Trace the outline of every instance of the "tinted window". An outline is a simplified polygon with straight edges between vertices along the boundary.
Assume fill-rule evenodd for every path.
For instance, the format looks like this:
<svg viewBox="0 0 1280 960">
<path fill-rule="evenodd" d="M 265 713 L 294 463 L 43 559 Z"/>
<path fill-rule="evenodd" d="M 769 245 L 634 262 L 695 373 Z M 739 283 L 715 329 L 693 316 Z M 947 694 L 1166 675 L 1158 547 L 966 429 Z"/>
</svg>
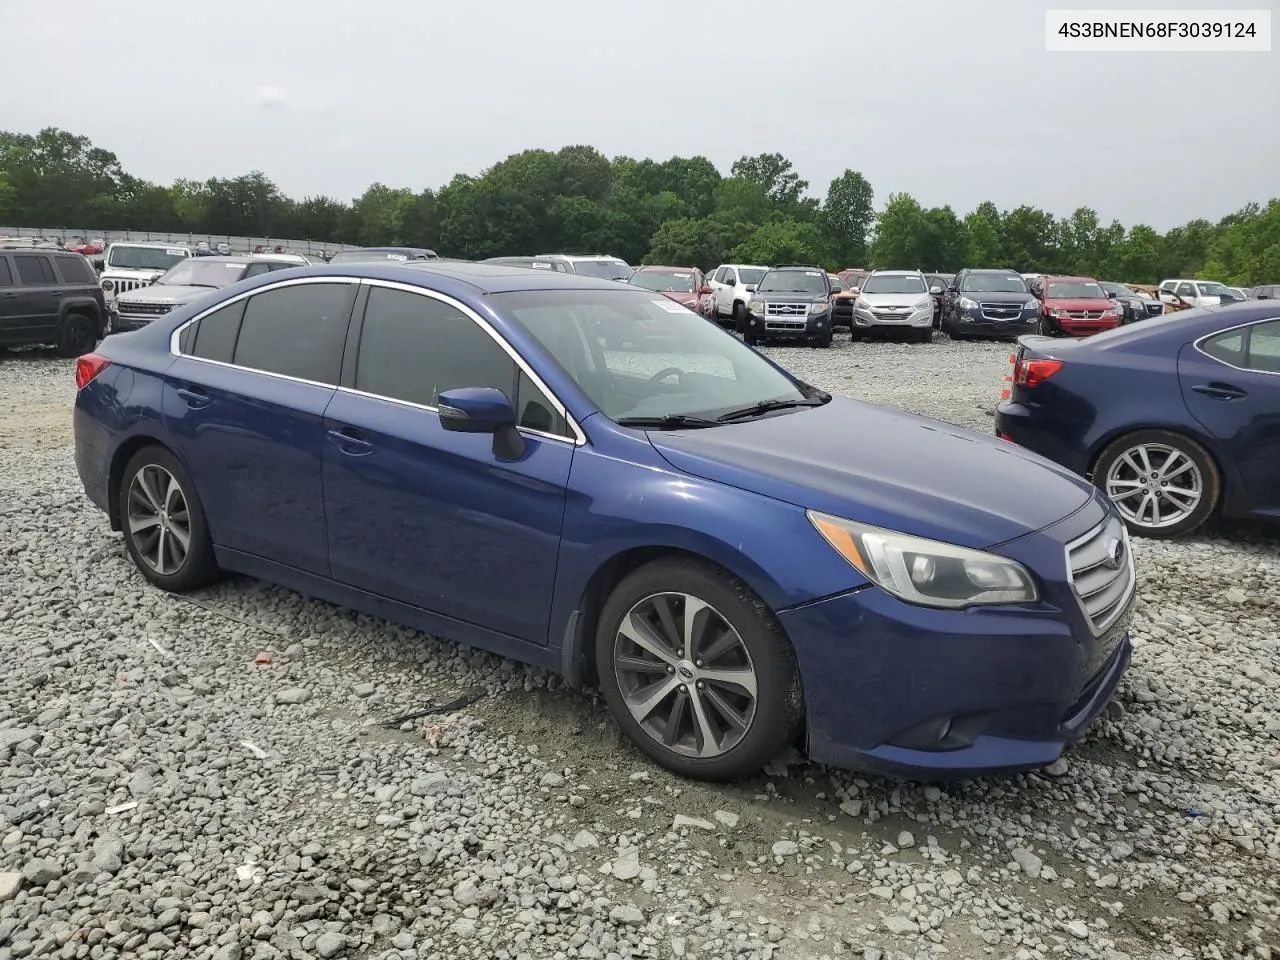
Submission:
<svg viewBox="0 0 1280 960">
<path fill-rule="evenodd" d="M 95 283 L 95 277 L 87 262 L 83 258 L 76 256 L 56 256 L 58 265 L 64 279 L 67 283 Z"/>
<path fill-rule="evenodd" d="M 12 285 L 12 274 L 6 257 L 0 257 L 0 286 Z"/>
<path fill-rule="evenodd" d="M 237 340 L 247 301 L 242 300 L 211 313 L 202 318 L 195 327 L 195 334 L 191 351 L 192 355 L 206 359 L 230 363 L 234 355 Z M 180 340 L 180 348 L 185 349 L 182 345 Z"/>
<path fill-rule="evenodd" d="M 1280 373 L 1280 319 L 1256 325 L 1250 330 L 1248 367 L 1255 370 L 1272 373 Z"/>
<path fill-rule="evenodd" d="M 46 257 L 29 255 L 18 255 L 13 257 L 21 282 L 30 285 L 42 285 L 53 284 L 57 282 L 53 270 Z"/>
<path fill-rule="evenodd" d="M 1209 355 L 1226 363 L 1238 366 L 1243 366 L 1244 358 L 1244 331 L 1237 330 L 1223 333 L 1206 340 L 1202 345 L 1203 351 Z"/>
<path fill-rule="evenodd" d="M 250 263 L 244 270 L 241 279 L 245 279 L 261 275 L 270 271 L 272 265 L 266 262 Z"/>
<path fill-rule="evenodd" d="M 359 343 L 354 387 L 360 391 L 434 407 L 441 392 L 460 387 L 495 387 L 513 399 L 517 369 L 513 360 L 480 326 L 453 306 L 423 295 L 378 287 L 371 288 Z"/>
<path fill-rule="evenodd" d="M 234 364 L 321 383 L 337 383 L 355 286 L 347 283 L 309 283 L 268 291 L 249 298 L 235 349 Z"/>
</svg>

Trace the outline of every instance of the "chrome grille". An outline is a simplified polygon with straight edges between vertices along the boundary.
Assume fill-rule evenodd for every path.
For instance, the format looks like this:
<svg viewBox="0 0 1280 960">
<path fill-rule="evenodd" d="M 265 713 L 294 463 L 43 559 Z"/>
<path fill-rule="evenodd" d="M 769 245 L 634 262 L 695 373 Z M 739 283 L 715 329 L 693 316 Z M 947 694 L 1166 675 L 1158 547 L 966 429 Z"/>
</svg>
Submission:
<svg viewBox="0 0 1280 960">
<path fill-rule="evenodd" d="M 809 303 L 776 303 L 770 302 L 766 304 L 765 313 L 766 317 L 790 317 L 807 315 L 809 308 Z"/>
<path fill-rule="evenodd" d="M 1103 314 L 1103 310 L 1068 310 L 1067 315 L 1073 319 L 1101 319 Z"/>
<path fill-rule="evenodd" d="M 106 278 L 105 282 L 109 282 L 113 285 L 110 291 L 106 291 L 110 296 L 118 296 L 122 293 L 145 287 L 150 286 L 150 280 L 130 279 L 124 279 Z"/>
<path fill-rule="evenodd" d="M 118 302 L 118 312 L 123 316 L 133 316 L 151 318 L 162 316 L 173 310 L 177 304 L 149 302 Z"/>
<path fill-rule="evenodd" d="M 1164 308 L 1162 303 L 1153 301 L 1145 303 L 1145 307 L 1147 315 L 1162 315 Z"/>
<path fill-rule="evenodd" d="M 1013 303 L 980 303 L 983 319 L 994 320 L 1006 320 L 1018 319 L 1022 312 L 1022 305 Z"/>
<path fill-rule="evenodd" d="M 872 310 L 872 314 L 878 321 L 890 323 L 906 322 L 910 317 L 912 312 L 908 309 L 892 310 Z"/>
<path fill-rule="evenodd" d="M 1102 634 L 1122 615 L 1135 590 L 1135 575 L 1129 535 L 1123 521 L 1113 513 L 1108 519 L 1084 536 L 1067 546 L 1068 569 L 1072 588 L 1095 634 Z M 1120 554 L 1118 565 L 1113 565 L 1111 561 L 1117 548 Z"/>
<path fill-rule="evenodd" d="M 805 325 L 804 321 L 787 320 L 766 320 L 765 327 L 769 330 L 805 330 Z"/>
</svg>

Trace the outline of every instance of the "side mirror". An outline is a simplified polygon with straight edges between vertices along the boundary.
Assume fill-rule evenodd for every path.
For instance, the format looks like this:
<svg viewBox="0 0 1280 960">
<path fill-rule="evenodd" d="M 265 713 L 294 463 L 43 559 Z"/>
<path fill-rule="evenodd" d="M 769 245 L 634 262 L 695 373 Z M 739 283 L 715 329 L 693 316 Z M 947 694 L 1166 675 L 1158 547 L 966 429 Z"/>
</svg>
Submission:
<svg viewBox="0 0 1280 960">
<path fill-rule="evenodd" d="M 934 285 L 930 287 L 930 291 L 931 295 L 941 295 L 943 291 L 942 287 L 938 285 Z"/>
<path fill-rule="evenodd" d="M 750 293 L 756 292 L 756 285 L 745 285 L 744 288 L 745 292 Z"/>
<path fill-rule="evenodd" d="M 848 291 L 851 295 L 856 296 L 860 295 L 860 288 L 856 286 L 852 286 L 848 288 Z"/>
<path fill-rule="evenodd" d="M 710 285 L 703 285 L 699 290 L 699 296 L 711 295 L 714 291 Z"/>
<path fill-rule="evenodd" d="M 955 285 L 950 285 L 947 289 L 947 293 L 954 293 L 958 292 L 958 287 Z"/>
<path fill-rule="evenodd" d="M 519 459 L 525 452 L 525 440 L 516 428 L 517 418 L 511 402 L 502 391 L 491 387 L 469 387 L 445 391 L 439 395 L 437 406 L 441 427 L 446 431 L 468 433 L 487 433 L 493 435 L 493 451 L 496 456 L 509 460 Z"/>
</svg>

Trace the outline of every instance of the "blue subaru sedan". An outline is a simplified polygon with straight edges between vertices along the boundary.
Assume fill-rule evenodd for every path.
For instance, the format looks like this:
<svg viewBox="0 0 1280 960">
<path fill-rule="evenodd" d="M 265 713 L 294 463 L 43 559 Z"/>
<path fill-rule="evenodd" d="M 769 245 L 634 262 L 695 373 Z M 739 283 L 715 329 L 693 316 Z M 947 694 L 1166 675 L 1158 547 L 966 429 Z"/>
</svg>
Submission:
<svg viewBox="0 0 1280 960">
<path fill-rule="evenodd" d="M 75 460 L 89 498 L 105 512 L 142 575 L 161 590 L 189 591 L 231 570 L 562 673 L 575 685 L 598 685 L 615 719 L 644 754 L 681 775 L 719 781 L 753 774 L 791 743 L 823 763 L 930 779 L 1051 764 L 1106 705 L 1129 662 L 1128 622 L 1136 583 L 1124 525 L 1108 499 L 1067 469 L 992 437 L 818 391 L 683 306 L 631 285 L 511 267 L 440 261 L 400 265 L 357 264 L 293 269 L 238 283 L 133 332 L 112 336 L 76 366 Z"/>
<path fill-rule="evenodd" d="M 1215 514 L 1235 518 L 1280 519 L 1280 308 L 1265 301 L 1245 301 L 1227 307 L 1183 311 L 1072 342 L 1031 335 L 1018 340 L 1009 387 L 996 412 L 996 433 L 1090 478 L 1112 499 L 1132 532 L 1157 539 L 1189 534 Z"/>
</svg>

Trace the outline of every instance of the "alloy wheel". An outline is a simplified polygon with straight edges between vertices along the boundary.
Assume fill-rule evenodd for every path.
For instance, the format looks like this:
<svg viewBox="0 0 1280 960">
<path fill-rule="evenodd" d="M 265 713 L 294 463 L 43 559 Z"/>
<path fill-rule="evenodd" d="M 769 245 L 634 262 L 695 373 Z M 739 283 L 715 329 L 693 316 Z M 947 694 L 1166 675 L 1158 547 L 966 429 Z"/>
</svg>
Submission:
<svg viewBox="0 0 1280 960">
<path fill-rule="evenodd" d="M 696 759 L 721 756 L 738 744 L 751 728 L 757 708 L 757 677 L 747 646 L 735 628 L 716 609 L 699 598 L 685 593 L 661 593 L 641 599 L 622 618 L 614 646 L 614 673 L 627 710 L 650 738 L 673 752 Z"/>
<path fill-rule="evenodd" d="M 191 517 L 185 494 L 175 477 L 163 467 L 155 464 L 147 464 L 137 471 L 130 482 L 127 505 L 126 529 L 139 556 L 148 567 L 161 576 L 170 576 L 182 568 L 187 559 L 191 537 Z"/>
<path fill-rule="evenodd" d="M 1196 510 L 1204 495 L 1204 480 L 1200 468 L 1190 456 L 1174 446 L 1156 443 L 1136 445 L 1122 454 L 1109 467 L 1105 481 L 1106 492 L 1126 520 L 1138 527 L 1156 529 L 1171 526 L 1184 520 Z"/>
</svg>

